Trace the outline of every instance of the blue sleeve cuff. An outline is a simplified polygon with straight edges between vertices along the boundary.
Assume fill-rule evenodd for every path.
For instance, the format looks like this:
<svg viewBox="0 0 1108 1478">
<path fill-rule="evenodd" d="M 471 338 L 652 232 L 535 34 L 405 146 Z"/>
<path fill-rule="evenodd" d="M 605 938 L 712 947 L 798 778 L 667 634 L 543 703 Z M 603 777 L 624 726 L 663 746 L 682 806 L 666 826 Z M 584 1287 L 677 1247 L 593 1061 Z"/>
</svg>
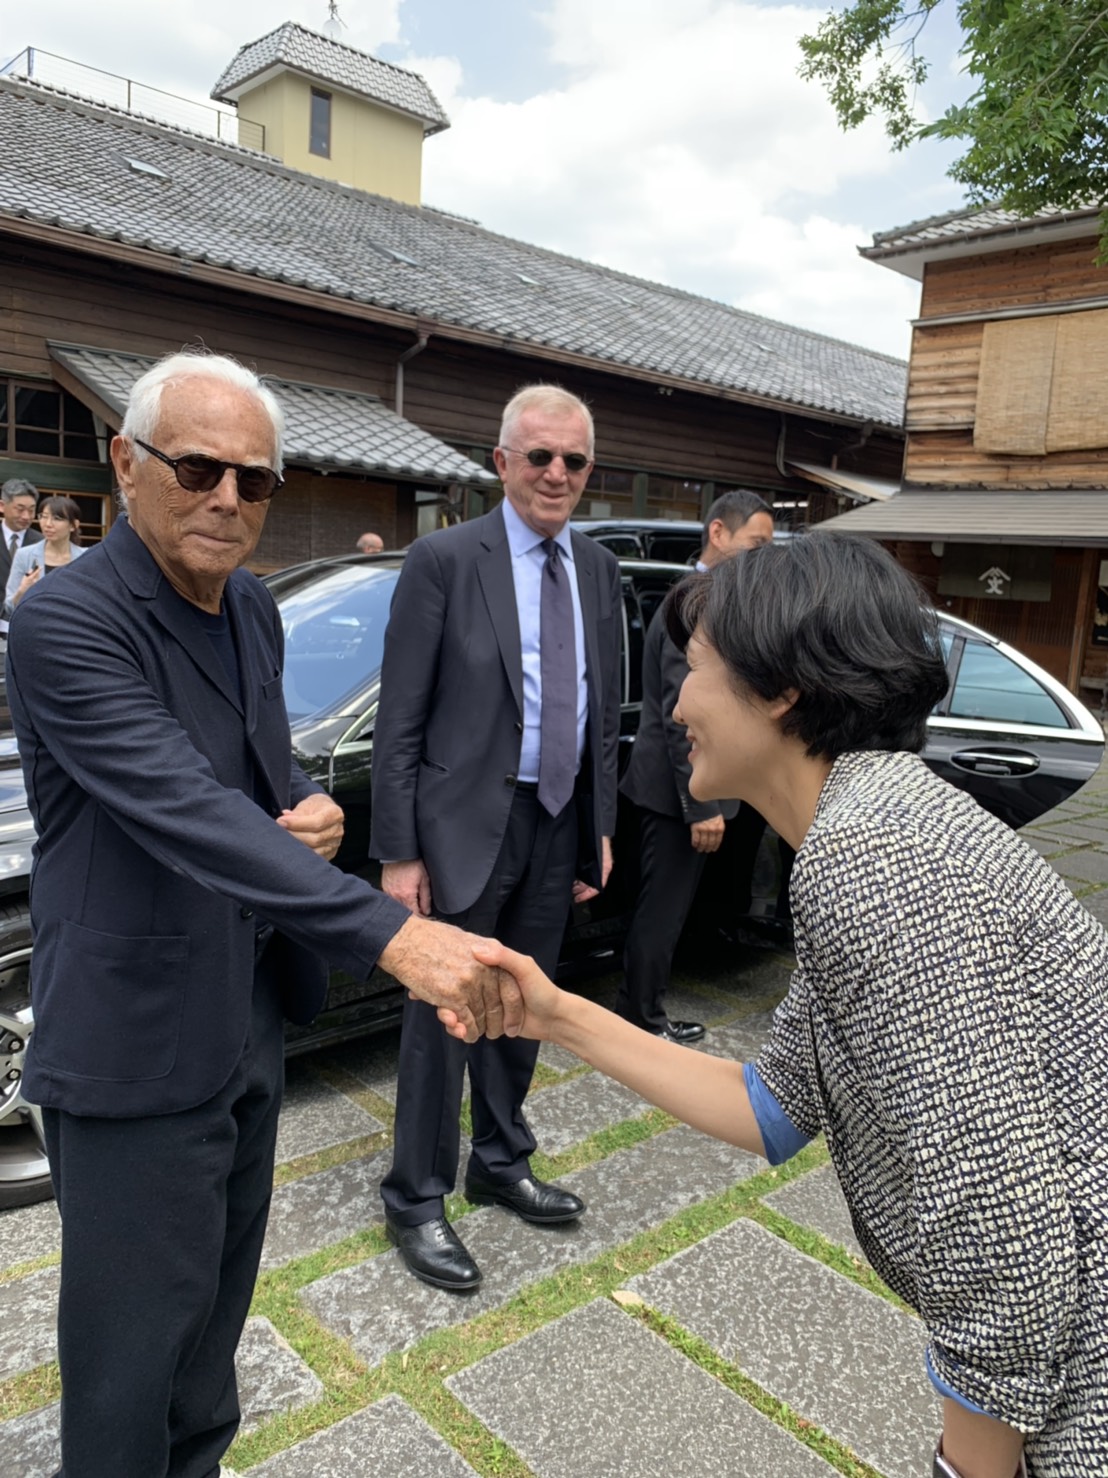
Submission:
<svg viewBox="0 0 1108 1478">
<path fill-rule="evenodd" d="M 752 1062 L 745 1062 L 743 1066 L 744 1080 L 750 1102 L 762 1138 L 767 1160 L 773 1165 L 780 1164 L 800 1151 L 810 1140 L 795 1126 L 771 1091 L 766 1085 Z"/>
<path fill-rule="evenodd" d="M 942 1396 L 953 1400 L 964 1409 L 976 1413 L 988 1415 L 981 1407 L 970 1401 L 940 1378 L 933 1367 L 929 1350 L 925 1356 L 925 1366 L 928 1377 L 935 1388 Z"/>
</svg>

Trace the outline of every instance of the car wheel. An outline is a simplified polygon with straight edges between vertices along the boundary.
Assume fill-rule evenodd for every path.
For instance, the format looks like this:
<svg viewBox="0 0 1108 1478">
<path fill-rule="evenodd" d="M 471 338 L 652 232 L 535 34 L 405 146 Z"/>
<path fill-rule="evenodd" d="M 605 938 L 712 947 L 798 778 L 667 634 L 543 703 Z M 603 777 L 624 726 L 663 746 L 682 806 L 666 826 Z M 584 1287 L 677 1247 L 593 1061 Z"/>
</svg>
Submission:
<svg viewBox="0 0 1108 1478">
<path fill-rule="evenodd" d="M 41 1112 L 25 1102 L 22 1096 L 23 1068 L 26 1045 L 33 1028 L 30 994 L 31 932 L 29 914 L 25 904 L 0 905 L 0 1210 L 45 1200 L 53 1194 L 44 1145 Z"/>
</svg>

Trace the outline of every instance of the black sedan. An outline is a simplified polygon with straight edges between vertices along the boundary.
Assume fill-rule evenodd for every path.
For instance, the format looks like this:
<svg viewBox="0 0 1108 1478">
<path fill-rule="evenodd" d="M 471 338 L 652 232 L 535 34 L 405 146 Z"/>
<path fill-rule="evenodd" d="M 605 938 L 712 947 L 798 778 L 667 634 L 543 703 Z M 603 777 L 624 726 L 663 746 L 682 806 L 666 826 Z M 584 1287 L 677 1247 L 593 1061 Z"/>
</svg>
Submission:
<svg viewBox="0 0 1108 1478">
<path fill-rule="evenodd" d="M 376 882 L 377 868 L 368 861 L 371 760 L 383 640 L 401 556 L 347 556 L 293 567 L 267 579 L 281 610 L 286 634 L 285 694 L 295 755 L 302 766 L 340 801 L 346 814 L 346 834 L 336 864 Z M 1065 688 L 1013 650 L 968 624 L 943 615 L 941 624 L 952 686 L 930 721 L 925 760 L 1013 827 L 1031 821 L 1076 791 L 1097 769 L 1105 742 L 1098 722 Z M 38 1122 L 20 1093 L 22 1056 L 30 1029 L 28 880 L 33 836 L 15 745 L 9 733 L 0 739 L 0 1207 L 29 1203 L 50 1193 Z M 629 816 L 617 829 L 617 866 L 608 889 L 593 903 L 572 909 L 560 973 L 565 977 L 586 970 L 618 949 L 631 903 L 635 876 L 635 832 Z M 624 618 L 622 746 L 632 743 L 641 707 L 641 658 L 644 633 L 671 585 L 688 572 L 687 567 L 640 560 L 621 560 Z M 399 986 L 381 973 L 368 983 L 335 973 L 326 1009 L 310 1028 L 289 1032 L 291 1053 L 347 1038 L 395 1021 L 403 998 Z M 715 880 L 715 898 L 727 895 Z M 714 887 L 710 869 L 704 887 Z"/>
</svg>

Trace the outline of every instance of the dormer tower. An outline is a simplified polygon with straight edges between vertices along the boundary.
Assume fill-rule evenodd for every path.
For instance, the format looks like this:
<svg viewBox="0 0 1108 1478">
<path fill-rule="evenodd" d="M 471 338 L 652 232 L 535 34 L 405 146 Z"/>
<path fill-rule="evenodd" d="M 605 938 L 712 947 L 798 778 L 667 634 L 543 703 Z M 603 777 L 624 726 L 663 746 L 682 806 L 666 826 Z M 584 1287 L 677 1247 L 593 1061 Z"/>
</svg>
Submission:
<svg viewBox="0 0 1108 1478">
<path fill-rule="evenodd" d="M 288 21 L 273 32 L 241 48 L 212 90 L 211 98 L 236 105 L 241 118 L 265 127 L 265 151 L 293 168 L 410 204 L 420 204 L 423 139 L 450 126 L 447 116 L 423 77 Z"/>
</svg>

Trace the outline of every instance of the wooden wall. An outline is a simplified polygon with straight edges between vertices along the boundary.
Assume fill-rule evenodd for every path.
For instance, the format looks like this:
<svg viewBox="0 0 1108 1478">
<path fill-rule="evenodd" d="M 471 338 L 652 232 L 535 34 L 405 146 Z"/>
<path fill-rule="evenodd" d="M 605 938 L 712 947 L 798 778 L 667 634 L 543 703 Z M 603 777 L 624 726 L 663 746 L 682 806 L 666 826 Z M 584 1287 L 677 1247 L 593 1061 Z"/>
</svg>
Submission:
<svg viewBox="0 0 1108 1478">
<path fill-rule="evenodd" d="M 46 339 L 158 355 L 194 342 L 236 355 L 265 373 L 377 394 L 393 405 L 396 360 L 414 341 L 410 333 L 362 320 L 189 282 L 186 263 L 177 276 L 54 249 L 33 250 L 19 243 L 0 241 L 0 374 L 50 375 Z M 777 411 L 738 404 L 709 390 L 661 395 L 653 384 L 614 374 L 586 371 L 511 351 L 449 342 L 432 336 L 427 349 L 406 365 L 404 415 L 454 445 L 491 448 L 496 443 L 501 407 L 517 387 L 537 379 L 553 380 L 588 398 L 596 419 L 598 460 L 609 465 L 733 484 L 749 482 L 763 490 L 804 495 L 810 485 L 777 472 L 777 457 L 782 418 Z M 835 454 L 859 440 L 858 428 L 789 413 L 782 454 L 828 465 Z M 898 433 L 881 431 L 839 459 L 843 469 L 892 479 L 900 475 L 904 443 Z"/>
<path fill-rule="evenodd" d="M 973 436 L 983 325 L 981 320 L 929 325 L 928 318 L 1027 307 L 1036 308 L 1108 299 L 1108 268 L 1095 265 L 1096 242 L 1092 236 L 1078 241 L 1025 248 L 928 265 L 925 272 L 919 322 L 913 336 L 906 415 L 905 483 L 912 485 L 995 488 L 1060 489 L 1104 487 L 1108 481 L 1108 448 L 1061 452 L 1041 456 L 987 455 L 974 450 Z"/>
</svg>

